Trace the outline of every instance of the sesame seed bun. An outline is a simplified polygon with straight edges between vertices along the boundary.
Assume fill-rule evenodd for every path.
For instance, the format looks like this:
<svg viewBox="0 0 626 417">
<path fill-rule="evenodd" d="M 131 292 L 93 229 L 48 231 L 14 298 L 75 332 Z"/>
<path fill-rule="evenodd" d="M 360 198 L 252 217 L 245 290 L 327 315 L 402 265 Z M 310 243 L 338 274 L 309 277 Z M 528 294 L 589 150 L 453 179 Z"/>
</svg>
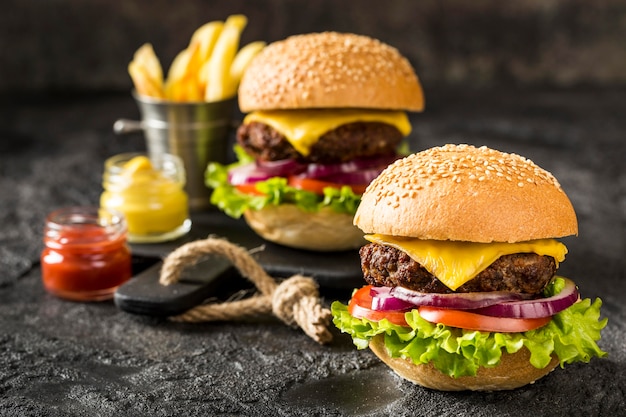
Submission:
<svg viewBox="0 0 626 417">
<path fill-rule="evenodd" d="M 424 106 L 423 92 L 419 81 L 409 61 L 394 48 L 377 40 L 364 36 L 331 32 L 323 32 L 293 36 L 269 45 L 253 59 L 242 78 L 238 93 L 240 110 L 244 112 L 264 110 L 318 108 L 367 108 L 415 111 L 422 111 Z"/>
<path fill-rule="evenodd" d="M 249 210 L 244 213 L 244 217 L 247 223 L 255 232 L 266 240 L 286 246 L 314 251 L 339 251 L 359 248 L 366 242 L 361 231 L 352 224 L 352 216 L 344 213 L 338 213 L 327 207 L 321 209 L 317 212 L 304 212 L 292 204 L 283 204 L 279 206 L 268 206 L 260 210 Z"/>
<path fill-rule="evenodd" d="M 551 372 L 559 363 L 558 357 L 554 356 L 546 367 L 541 369 L 535 368 L 530 362 L 530 352 L 525 347 L 512 354 L 503 351 L 500 363 L 495 367 L 487 368 L 483 367 L 479 368 L 475 376 L 465 376 L 453 378 L 438 371 L 431 363 L 425 364 L 415 364 L 409 359 L 390 357 L 384 344 L 384 333 L 374 337 L 369 343 L 370 349 L 387 365 L 400 376 L 412 382 L 428 388 L 445 391 L 459 391 L 464 390 L 483 391 L 506 390 L 514 389 L 532 383 Z"/>
<path fill-rule="evenodd" d="M 354 219 L 354 224 L 367 233 L 376 233 L 425 239 L 479 242 L 516 242 L 547 238 L 554 238 L 577 234 L 578 229 L 576 216 L 572 204 L 553 175 L 536 165 L 532 161 L 515 154 L 510 154 L 483 147 L 478 148 L 468 145 L 445 145 L 411 155 L 395 162 L 387 168 L 368 186 Z"/>
</svg>

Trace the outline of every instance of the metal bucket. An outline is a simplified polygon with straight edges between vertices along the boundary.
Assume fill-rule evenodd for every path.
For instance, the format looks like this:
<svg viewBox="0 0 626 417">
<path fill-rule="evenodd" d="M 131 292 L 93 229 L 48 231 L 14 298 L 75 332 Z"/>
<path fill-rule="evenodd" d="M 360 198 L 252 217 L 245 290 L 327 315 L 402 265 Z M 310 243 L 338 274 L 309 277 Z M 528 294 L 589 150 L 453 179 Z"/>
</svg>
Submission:
<svg viewBox="0 0 626 417">
<path fill-rule="evenodd" d="M 114 130 L 117 134 L 143 130 L 149 155 L 159 155 L 165 153 L 175 154 L 182 159 L 186 173 L 186 190 L 189 197 L 190 209 L 197 210 L 210 207 L 210 198 L 211 190 L 205 185 L 204 178 L 206 167 L 209 162 L 227 163 L 229 151 L 229 135 L 233 124 L 233 116 L 236 98 L 215 102 L 196 102 L 192 103 L 176 102 L 167 102 L 133 94 L 141 115 L 141 122 L 121 118 L 114 123 Z"/>
</svg>

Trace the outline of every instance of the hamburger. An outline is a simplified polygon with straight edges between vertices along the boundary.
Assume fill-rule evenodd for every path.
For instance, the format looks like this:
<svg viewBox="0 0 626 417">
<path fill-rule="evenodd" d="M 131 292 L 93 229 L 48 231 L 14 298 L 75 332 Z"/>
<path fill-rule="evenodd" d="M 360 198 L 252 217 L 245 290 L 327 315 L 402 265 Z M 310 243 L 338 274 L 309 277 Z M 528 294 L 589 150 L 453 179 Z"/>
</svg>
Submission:
<svg viewBox="0 0 626 417">
<path fill-rule="evenodd" d="M 419 385 L 438 390 L 497 390 L 512 389 L 534 382 L 556 367 L 607 355 L 596 344 L 608 319 L 600 320 L 601 300 L 580 299 L 577 287 L 571 280 L 556 274 L 559 263 L 564 261 L 568 249 L 557 239 L 578 233 L 576 214 L 570 201 L 553 175 L 521 156 L 467 145 L 446 145 L 410 155 L 391 164 L 367 187 L 353 222 L 364 232 L 369 243 L 360 248 L 361 265 L 367 285 L 355 291 L 347 306 L 336 300 L 331 307 L 335 326 L 350 335 L 358 348 L 369 348 L 399 375 Z"/>
<path fill-rule="evenodd" d="M 291 247 L 321 251 L 333 251 L 358 248 L 364 243 L 361 231 L 351 223 L 364 188 L 390 163 L 397 159 L 401 142 L 412 131 L 406 111 L 422 111 L 424 106 L 423 90 L 410 62 L 395 48 L 367 36 L 330 32 L 293 36 L 269 45 L 253 59 L 242 78 L 238 93 L 239 109 L 247 114 L 238 130 L 236 151 L 239 161 L 226 167 L 211 163 L 207 170 L 207 185 L 213 189 L 212 203 L 229 215 L 235 217 L 243 216 L 252 229 L 267 240 Z"/>
</svg>

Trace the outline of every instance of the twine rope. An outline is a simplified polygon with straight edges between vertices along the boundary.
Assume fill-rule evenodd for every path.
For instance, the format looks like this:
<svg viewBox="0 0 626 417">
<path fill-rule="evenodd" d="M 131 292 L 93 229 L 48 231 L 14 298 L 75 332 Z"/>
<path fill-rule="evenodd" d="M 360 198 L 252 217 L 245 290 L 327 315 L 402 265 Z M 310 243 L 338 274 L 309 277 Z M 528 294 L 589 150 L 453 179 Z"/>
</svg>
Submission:
<svg viewBox="0 0 626 417">
<path fill-rule="evenodd" d="M 300 275 L 295 275 L 279 283 L 269 276 L 245 249 L 224 239 L 210 237 L 206 239 L 190 242 L 181 246 L 169 254 L 165 259 L 161 270 L 160 281 L 161 285 L 170 285 L 178 282 L 185 267 L 196 263 L 207 255 L 214 254 L 228 259 L 239 272 L 256 286 L 258 293 L 245 299 L 225 302 L 204 304 L 193 308 L 177 316 L 171 317 L 172 320 L 185 322 L 230 321 L 254 318 L 263 315 L 273 314 L 289 326 L 301 328 L 306 334 L 319 343 L 327 343 L 333 338 L 328 328 L 331 317 L 330 310 L 321 307 L 317 285 L 313 279 Z"/>
</svg>

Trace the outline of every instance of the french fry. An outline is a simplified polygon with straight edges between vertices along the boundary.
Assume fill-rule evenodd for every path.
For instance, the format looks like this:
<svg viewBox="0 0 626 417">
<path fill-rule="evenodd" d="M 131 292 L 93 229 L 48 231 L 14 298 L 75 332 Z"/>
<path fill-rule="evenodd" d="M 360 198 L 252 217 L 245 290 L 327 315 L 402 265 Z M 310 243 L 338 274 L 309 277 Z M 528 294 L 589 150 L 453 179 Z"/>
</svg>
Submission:
<svg viewBox="0 0 626 417">
<path fill-rule="evenodd" d="M 236 95 L 236 85 L 230 77 L 230 68 L 238 49 L 241 33 L 247 24 L 247 18 L 243 15 L 230 15 L 225 23 L 223 30 L 218 38 L 208 63 L 206 76 L 208 80 L 204 97 L 205 101 L 219 101 Z"/>
<path fill-rule="evenodd" d="M 263 41 L 256 41 L 247 44 L 239 50 L 234 59 L 230 69 L 230 74 L 231 80 L 235 81 L 238 84 L 245 70 L 251 61 L 267 44 Z"/>
<path fill-rule="evenodd" d="M 197 75 L 200 67 L 199 58 L 199 50 L 200 44 L 194 43 L 179 53 L 174 59 L 169 69 L 165 86 L 165 97 L 174 101 L 198 101 L 202 100 L 202 95 L 198 83 Z"/>
<path fill-rule="evenodd" d="M 159 60 L 154 51 L 153 46 L 149 43 L 145 43 L 134 54 L 133 60 L 143 66 L 154 84 L 161 90 L 163 86 L 163 71 Z"/>
<path fill-rule="evenodd" d="M 198 44 L 194 44 L 183 50 L 175 57 L 170 66 L 167 77 L 167 82 L 174 82 L 182 79 L 193 70 L 194 62 L 197 58 L 199 46 Z"/>
<path fill-rule="evenodd" d="M 235 96 L 243 73 L 253 58 L 266 44 L 261 41 L 252 42 L 239 49 L 241 34 L 247 25 L 246 15 L 238 14 L 229 16 L 225 21 L 211 21 L 199 27 L 192 35 L 188 46 L 178 54 L 172 62 L 165 79 L 162 67 L 150 43 L 145 43 L 137 50 L 128 66 L 128 71 L 138 94 L 173 101 L 220 101 Z"/>
<path fill-rule="evenodd" d="M 220 21 L 212 21 L 203 25 L 194 32 L 191 38 L 190 45 L 197 43 L 200 45 L 199 50 L 199 59 L 201 63 L 205 63 L 210 57 L 216 42 L 223 28 L 224 23 Z"/>
<path fill-rule="evenodd" d="M 203 96 L 208 82 L 207 69 L 210 58 L 216 43 L 224 27 L 224 23 L 220 21 L 214 21 L 205 24 L 194 32 L 190 44 L 197 43 L 200 45 L 199 59 L 200 63 L 200 68 L 198 72 L 198 85 L 202 96 Z"/>
<path fill-rule="evenodd" d="M 128 71 L 134 84 L 136 90 L 139 95 L 157 98 L 165 98 L 162 89 L 157 86 L 144 66 L 137 62 L 131 61 L 128 67 Z"/>
<path fill-rule="evenodd" d="M 205 62 L 204 63 L 201 68 L 199 74 L 199 85 L 200 85 L 203 96 L 207 93 L 206 92 L 209 80 L 209 71 L 210 59 Z"/>
<path fill-rule="evenodd" d="M 160 63 L 151 44 L 147 43 L 139 48 L 135 53 L 130 64 L 129 62 L 128 70 L 136 90 L 138 94 L 159 98 L 163 98 L 163 75 Z"/>
</svg>

